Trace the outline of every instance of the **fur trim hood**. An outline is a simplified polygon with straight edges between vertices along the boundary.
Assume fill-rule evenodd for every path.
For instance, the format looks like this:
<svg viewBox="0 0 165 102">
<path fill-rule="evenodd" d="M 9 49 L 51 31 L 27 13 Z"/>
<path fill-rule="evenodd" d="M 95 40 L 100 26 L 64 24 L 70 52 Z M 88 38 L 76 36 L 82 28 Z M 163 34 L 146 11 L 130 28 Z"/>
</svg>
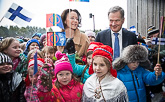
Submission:
<svg viewBox="0 0 165 102">
<path fill-rule="evenodd" d="M 146 47 L 141 45 L 130 45 L 125 48 L 124 49 L 122 53 L 121 57 L 117 58 L 113 61 L 113 68 L 117 70 L 118 70 L 122 69 L 126 64 L 127 66 L 127 63 L 135 62 L 135 61 L 139 62 L 139 66 L 144 67 L 142 68 L 150 69 L 150 61 L 148 59 L 148 51 Z"/>
</svg>

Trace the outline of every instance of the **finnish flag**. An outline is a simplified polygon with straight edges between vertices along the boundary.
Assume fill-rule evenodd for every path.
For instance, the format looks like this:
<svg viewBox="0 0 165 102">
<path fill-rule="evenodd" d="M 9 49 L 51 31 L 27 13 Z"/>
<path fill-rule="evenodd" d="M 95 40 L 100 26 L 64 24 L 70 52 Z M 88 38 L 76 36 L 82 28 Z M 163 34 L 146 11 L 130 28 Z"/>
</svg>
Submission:
<svg viewBox="0 0 165 102">
<path fill-rule="evenodd" d="M 13 3 L 7 12 L 4 17 L 5 17 L 18 24 L 21 26 L 26 27 L 31 20 L 32 20 L 33 16 L 33 14 L 24 9 L 20 6 L 14 3 Z"/>
<path fill-rule="evenodd" d="M 135 26 L 131 26 L 130 29 L 130 31 L 135 33 L 136 35 L 136 30 Z"/>
<path fill-rule="evenodd" d="M 159 45 L 160 42 L 160 45 L 165 45 L 165 38 L 153 38 L 151 43 L 155 45 Z"/>
</svg>

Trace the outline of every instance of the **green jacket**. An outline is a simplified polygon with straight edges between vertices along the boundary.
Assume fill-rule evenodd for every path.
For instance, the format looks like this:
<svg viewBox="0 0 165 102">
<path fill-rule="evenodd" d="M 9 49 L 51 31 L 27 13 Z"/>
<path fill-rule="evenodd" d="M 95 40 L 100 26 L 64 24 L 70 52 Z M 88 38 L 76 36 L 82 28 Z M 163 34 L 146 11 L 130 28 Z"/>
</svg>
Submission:
<svg viewBox="0 0 165 102">
<path fill-rule="evenodd" d="M 27 69 L 28 65 L 27 59 L 24 54 L 20 54 L 19 58 L 20 58 L 21 61 L 20 61 L 15 70 L 17 72 L 21 74 L 22 74 L 23 77 L 26 77 L 27 73 Z"/>
<path fill-rule="evenodd" d="M 68 57 L 73 69 L 73 73 L 79 76 L 81 76 L 81 79 L 84 84 L 85 82 L 91 75 L 90 76 L 88 72 L 89 70 L 89 66 L 85 71 L 82 79 L 82 76 L 83 72 L 86 66 L 87 65 L 82 65 L 76 64 L 75 58 L 75 54 L 71 54 L 73 55 L 68 55 Z"/>
<path fill-rule="evenodd" d="M 160 55 L 165 56 L 165 45 L 160 45 Z M 159 45 L 156 45 L 154 48 L 154 50 L 157 54 L 158 50 Z"/>
</svg>

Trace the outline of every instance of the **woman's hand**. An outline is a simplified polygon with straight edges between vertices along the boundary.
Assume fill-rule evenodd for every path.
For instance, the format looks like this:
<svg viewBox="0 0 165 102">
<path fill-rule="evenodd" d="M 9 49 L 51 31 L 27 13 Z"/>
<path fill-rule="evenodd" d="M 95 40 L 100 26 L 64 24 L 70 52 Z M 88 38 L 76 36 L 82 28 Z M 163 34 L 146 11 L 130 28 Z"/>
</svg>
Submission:
<svg viewBox="0 0 165 102">
<path fill-rule="evenodd" d="M 68 38 L 66 42 L 65 48 L 64 51 L 69 54 L 74 54 L 75 52 L 75 47 L 74 43 L 73 38 Z"/>
</svg>

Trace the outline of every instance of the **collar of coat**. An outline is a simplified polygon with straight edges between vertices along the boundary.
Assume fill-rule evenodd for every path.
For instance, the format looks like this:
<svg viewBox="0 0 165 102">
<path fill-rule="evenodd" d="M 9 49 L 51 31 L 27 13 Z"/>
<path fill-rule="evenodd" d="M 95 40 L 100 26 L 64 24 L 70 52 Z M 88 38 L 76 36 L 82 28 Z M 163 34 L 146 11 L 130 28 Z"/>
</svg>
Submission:
<svg viewBox="0 0 165 102">
<path fill-rule="evenodd" d="M 75 44 L 79 45 L 80 44 L 80 40 L 82 35 L 79 30 L 80 29 L 76 29 L 75 31 L 73 40 Z"/>
<path fill-rule="evenodd" d="M 73 78 L 67 85 L 63 85 L 62 84 L 61 89 L 66 88 L 70 89 L 70 90 L 75 86 L 76 82 L 76 80 L 75 82 Z"/>
</svg>

